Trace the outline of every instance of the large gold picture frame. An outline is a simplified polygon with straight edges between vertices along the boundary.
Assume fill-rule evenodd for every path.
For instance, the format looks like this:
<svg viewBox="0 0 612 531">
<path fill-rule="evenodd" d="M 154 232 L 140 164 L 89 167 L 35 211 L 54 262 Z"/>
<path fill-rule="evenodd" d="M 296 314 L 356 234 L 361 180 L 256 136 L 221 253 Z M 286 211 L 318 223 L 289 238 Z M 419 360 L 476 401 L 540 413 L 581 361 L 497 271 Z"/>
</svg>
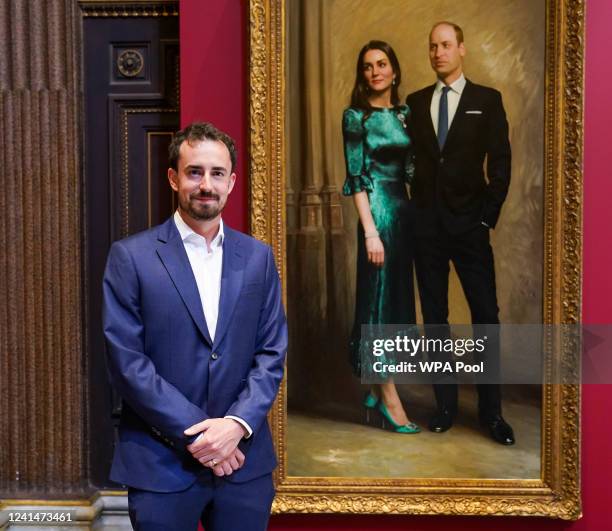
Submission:
<svg viewBox="0 0 612 531">
<path fill-rule="evenodd" d="M 541 432 L 541 475 L 539 479 L 454 479 L 297 477 L 288 475 L 286 445 L 287 418 L 285 381 L 270 417 L 279 460 L 276 476 L 277 493 L 273 508 L 275 513 L 327 513 L 501 515 L 545 516 L 569 520 L 579 519 L 581 513 L 580 486 L 580 385 L 543 385 Z M 544 140 L 543 322 L 547 324 L 574 324 L 580 322 L 581 312 L 583 92 L 585 0 L 546 0 L 546 34 Z M 286 301 L 286 259 L 285 154 L 285 0 L 249 0 L 250 37 L 250 184 L 251 234 L 272 245 L 283 282 Z M 578 374 L 579 359 L 571 345 L 567 345 L 547 359 L 545 370 L 554 372 L 563 368 L 568 375 Z"/>
</svg>

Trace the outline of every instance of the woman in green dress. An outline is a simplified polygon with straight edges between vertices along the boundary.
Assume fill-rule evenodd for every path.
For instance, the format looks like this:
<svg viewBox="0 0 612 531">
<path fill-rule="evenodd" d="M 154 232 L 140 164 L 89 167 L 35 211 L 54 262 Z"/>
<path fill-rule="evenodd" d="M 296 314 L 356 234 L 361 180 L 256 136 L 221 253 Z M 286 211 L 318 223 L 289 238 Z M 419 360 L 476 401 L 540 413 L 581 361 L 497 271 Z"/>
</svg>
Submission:
<svg viewBox="0 0 612 531">
<path fill-rule="evenodd" d="M 344 195 L 352 195 L 359 217 L 357 241 L 357 280 L 355 317 L 350 346 L 351 362 L 357 376 L 368 377 L 372 372 L 372 345 L 362 334 L 362 325 L 411 324 L 416 323 L 413 277 L 413 248 L 410 231 L 411 208 L 406 187 L 412 175 L 412 143 L 408 133 L 410 111 L 407 106 L 399 104 L 398 88 L 401 81 L 400 67 L 393 49 L 384 41 L 370 41 L 360 51 L 357 62 L 355 83 L 351 98 L 351 106 L 345 110 L 343 117 L 344 149 L 347 175 L 343 190 Z M 373 385 L 363 401 L 367 416 L 372 409 L 378 411 L 394 431 L 401 433 L 416 433 L 421 430 L 407 416 L 392 379 L 388 379 L 379 385 Z M 386 361 L 394 361 L 387 356 Z"/>
</svg>

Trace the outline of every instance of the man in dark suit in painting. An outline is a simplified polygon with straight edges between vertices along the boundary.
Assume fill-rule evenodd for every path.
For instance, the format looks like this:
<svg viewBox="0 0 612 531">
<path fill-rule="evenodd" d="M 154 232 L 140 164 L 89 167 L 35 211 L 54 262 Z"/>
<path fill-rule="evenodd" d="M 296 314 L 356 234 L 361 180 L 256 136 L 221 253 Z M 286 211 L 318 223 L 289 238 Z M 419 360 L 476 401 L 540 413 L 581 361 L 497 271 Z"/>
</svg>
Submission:
<svg viewBox="0 0 612 531">
<path fill-rule="evenodd" d="M 494 89 L 475 84 L 465 78 L 463 72 L 463 58 L 466 52 L 461 27 L 449 22 L 440 22 L 434 25 L 430 33 L 429 53 L 431 65 L 437 75 L 436 83 L 408 96 L 407 103 L 412 111 L 412 127 L 415 146 L 415 175 L 411 187 L 411 197 L 415 204 L 416 270 L 424 321 L 426 325 L 448 325 L 448 292 L 449 262 L 453 262 L 470 308 L 475 335 L 479 336 L 484 328 L 478 326 L 499 324 L 493 253 L 489 240 L 489 231 L 495 227 L 509 187 L 511 167 L 511 153 L 508 135 L 508 125 L 500 93 Z M 494 326 L 486 328 L 488 335 L 487 348 L 483 354 L 489 377 L 495 377 L 496 384 L 478 384 L 479 414 L 481 422 L 487 426 L 494 440 L 502 444 L 514 444 L 514 432 L 501 415 L 501 398 L 499 381 L 495 375 L 499 376 L 499 330 Z M 457 384 L 452 380 L 434 384 L 437 410 L 428 427 L 435 432 L 444 432 L 450 428 L 457 411 Z M 443 326 L 441 334 L 448 337 L 448 326 Z M 438 359 L 444 360 L 444 354 L 438 353 Z M 433 327 L 438 335 L 441 327 Z"/>
</svg>

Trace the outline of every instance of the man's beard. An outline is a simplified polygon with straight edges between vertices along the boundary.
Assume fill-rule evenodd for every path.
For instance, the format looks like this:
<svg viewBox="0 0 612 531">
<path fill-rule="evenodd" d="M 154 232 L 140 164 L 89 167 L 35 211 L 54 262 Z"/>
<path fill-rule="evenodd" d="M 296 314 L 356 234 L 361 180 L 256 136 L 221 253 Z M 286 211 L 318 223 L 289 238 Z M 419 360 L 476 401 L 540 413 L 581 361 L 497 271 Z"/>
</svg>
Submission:
<svg viewBox="0 0 612 531">
<path fill-rule="evenodd" d="M 203 193 L 191 194 L 188 201 L 180 201 L 181 208 L 189 214 L 193 219 L 205 221 L 213 219 L 219 215 L 223 210 L 225 205 L 220 205 L 220 198 L 218 195 L 211 192 L 207 192 Z M 198 198 L 210 198 L 216 201 L 215 202 L 205 203 L 198 202 Z"/>
</svg>

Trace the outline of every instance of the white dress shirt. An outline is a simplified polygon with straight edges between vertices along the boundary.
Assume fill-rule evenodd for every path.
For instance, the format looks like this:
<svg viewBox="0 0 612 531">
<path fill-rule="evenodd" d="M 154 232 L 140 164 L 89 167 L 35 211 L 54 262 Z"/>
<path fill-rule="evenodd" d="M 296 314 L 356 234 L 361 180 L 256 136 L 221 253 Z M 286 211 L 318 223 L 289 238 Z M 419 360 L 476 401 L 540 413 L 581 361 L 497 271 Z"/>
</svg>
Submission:
<svg viewBox="0 0 612 531">
<path fill-rule="evenodd" d="M 457 110 L 461 96 L 466 84 L 466 80 L 463 73 L 450 85 L 450 89 L 447 94 L 448 108 L 448 130 L 450 130 L 451 125 Z M 442 90 L 445 85 L 442 81 L 438 79 L 432 97 L 430 109 L 431 117 L 434 129 L 437 137 L 438 131 L 438 122 L 440 99 L 442 94 Z"/>
<path fill-rule="evenodd" d="M 223 221 L 220 220 L 219 230 L 217 234 L 212 240 L 209 247 L 204 237 L 196 233 L 186 224 L 177 210 L 174 216 L 174 221 L 180 235 L 192 270 L 195 278 L 210 338 L 214 341 L 218 318 L 221 284 L 224 230 Z M 252 434 L 252 430 L 248 423 L 242 419 L 234 416 L 224 417 L 234 419 L 242 425 L 248 432 L 247 438 Z"/>
<path fill-rule="evenodd" d="M 450 85 L 451 90 L 449 90 L 447 94 L 448 110 L 448 130 L 450 130 L 451 125 L 457 110 L 461 96 L 466 84 L 466 80 L 464 74 L 462 73 L 459 78 Z M 438 125 L 439 107 L 442 90 L 445 85 L 443 82 L 438 79 L 433 94 L 430 109 L 431 117 L 434 129 L 437 137 L 438 131 Z M 490 228 L 488 224 L 484 221 L 480 222 L 485 227 Z"/>
</svg>

